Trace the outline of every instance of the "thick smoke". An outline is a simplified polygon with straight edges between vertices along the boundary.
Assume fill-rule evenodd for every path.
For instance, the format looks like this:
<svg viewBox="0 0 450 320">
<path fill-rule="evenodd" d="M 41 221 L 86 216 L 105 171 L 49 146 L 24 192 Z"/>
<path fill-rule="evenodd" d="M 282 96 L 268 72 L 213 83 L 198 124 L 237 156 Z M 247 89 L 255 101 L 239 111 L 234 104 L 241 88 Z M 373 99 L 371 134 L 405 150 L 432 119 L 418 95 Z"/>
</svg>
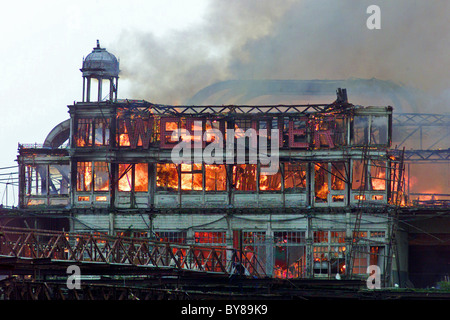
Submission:
<svg viewBox="0 0 450 320">
<path fill-rule="evenodd" d="M 211 1 L 208 12 L 202 21 L 187 30 L 174 32 L 163 38 L 158 38 L 151 34 L 125 32 L 112 50 L 121 58 L 122 78 L 130 82 L 132 98 L 139 98 L 158 103 L 181 104 L 201 89 L 218 81 L 233 79 L 320 79 L 377 78 L 412 87 L 424 93 L 424 102 L 436 112 L 448 112 L 447 107 L 438 98 L 450 98 L 449 61 L 450 35 L 448 21 L 450 2 L 446 0 L 438 1 L 384 0 L 356 1 L 352 0 L 248 1 L 237 0 L 223 1 Z M 370 30 L 365 26 L 369 15 L 366 10 L 372 3 L 381 7 L 381 30 Z"/>
</svg>

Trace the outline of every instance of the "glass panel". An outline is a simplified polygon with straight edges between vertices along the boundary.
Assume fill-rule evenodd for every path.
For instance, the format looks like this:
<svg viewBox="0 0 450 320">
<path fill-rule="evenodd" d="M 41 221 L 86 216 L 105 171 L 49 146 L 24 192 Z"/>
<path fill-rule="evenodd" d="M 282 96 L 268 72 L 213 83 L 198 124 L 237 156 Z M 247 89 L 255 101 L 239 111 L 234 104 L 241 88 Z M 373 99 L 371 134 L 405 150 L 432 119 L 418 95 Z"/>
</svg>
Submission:
<svg viewBox="0 0 450 320">
<path fill-rule="evenodd" d="M 135 185 L 135 189 L 133 189 L 137 192 L 147 192 L 148 190 L 148 164 L 146 163 L 139 163 L 134 165 Z"/>
<path fill-rule="evenodd" d="M 203 184 L 203 178 L 201 169 L 202 165 L 200 164 L 181 164 L 181 190 L 203 190 L 202 182 Z"/>
<path fill-rule="evenodd" d="M 157 164 L 157 175 L 156 180 L 157 190 L 173 191 L 178 190 L 178 176 L 177 165 L 170 163 L 165 164 Z"/>
<path fill-rule="evenodd" d="M 388 117 L 384 116 L 372 116 L 371 131 L 371 144 L 379 144 L 384 145 L 388 143 Z"/>
<path fill-rule="evenodd" d="M 233 166 L 233 183 L 236 190 L 243 191 L 256 191 L 256 165 L 250 164 L 241 164 Z"/>
<path fill-rule="evenodd" d="M 94 162 L 94 191 L 109 191 L 109 170 L 108 163 L 104 162 Z"/>
<path fill-rule="evenodd" d="M 69 165 L 49 165 L 49 193 L 52 194 L 67 195 L 69 192 Z"/>
<path fill-rule="evenodd" d="M 77 124 L 76 145 L 77 146 L 79 147 L 92 146 L 93 139 L 92 134 L 92 119 L 78 119 Z"/>
<path fill-rule="evenodd" d="M 276 174 L 268 175 L 261 172 L 260 175 L 259 186 L 260 190 L 265 191 L 279 191 L 281 190 L 282 178 L 281 172 L 279 169 Z"/>
<path fill-rule="evenodd" d="M 194 235 L 195 243 L 200 244 L 226 244 L 226 232 L 195 232 Z"/>
<path fill-rule="evenodd" d="M 369 117 L 367 116 L 357 116 L 354 118 L 353 129 L 353 134 L 354 132 L 353 139 L 353 144 L 358 145 L 364 145 L 368 144 L 368 125 Z"/>
<path fill-rule="evenodd" d="M 346 176 L 345 163 L 343 162 L 333 162 L 331 166 L 331 184 L 332 190 L 345 190 L 345 184 Z"/>
<path fill-rule="evenodd" d="M 119 178 L 118 187 L 119 191 L 121 191 L 126 192 L 131 191 L 132 185 L 132 165 L 130 164 L 119 164 Z"/>
<path fill-rule="evenodd" d="M 225 191 L 226 189 L 226 166 L 224 165 L 205 165 L 205 190 L 208 191 Z"/>
<path fill-rule="evenodd" d="M 167 231 L 169 232 L 155 232 L 155 236 L 157 240 L 165 242 L 170 242 L 174 243 L 185 244 L 186 243 L 187 233 L 185 232 L 173 232 Z"/>
<path fill-rule="evenodd" d="M 377 190 L 382 191 L 386 190 L 386 162 L 384 161 L 380 161 L 373 160 L 371 163 L 370 169 L 371 185 L 372 190 Z"/>
<path fill-rule="evenodd" d="M 78 162 L 77 165 L 77 191 L 91 191 L 92 185 L 92 163 L 90 162 Z"/>
<path fill-rule="evenodd" d="M 95 136 L 95 144 L 96 146 L 100 146 L 109 145 L 109 119 L 96 119 L 95 122 L 95 128 L 94 132 Z"/>
<path fill-rule="evenodd" d="M 27 195 L 47 195 L 47 180 L 48 170 L 47 165 L 43 165 L 29 166 L 29 164 L 26 168 L 26 191 Z"/>
<path fill-rule="evenodd" d="M 125 122 L 125 120 L 121 119 L 120 118 L 117 122 L 117 133 L 118 131 L 117 138 L 117 142 L 119 146 L 130 146 L 130 141 L 127 129 Z"/>
<path fill-rule="evenodd" d="M 365 187 L 365 173 L 363 169 L 365 169 L 364 166 L 364 162 L 361 160 L 353 160 L 352 177 L 352 189 L 355 190 L 363 190 Z"/>
<path fill-rule="evenodd" d="M 306 189 L 306 164 L 302 163 L 290 164 L 286 163 L 285 166 L 285 178 L 284 182 L 285 186 L 285 190 Z"/>
<path fill-rule="evenodd" d="M 326 170 L 328 167 L 328 163 L 320 163 L 315 165 L 315 199 L 316 203 L 320 203 L 327 202 L 327 197 L 329 192 L 328 187 L 328 173 Z"/>
</svg>

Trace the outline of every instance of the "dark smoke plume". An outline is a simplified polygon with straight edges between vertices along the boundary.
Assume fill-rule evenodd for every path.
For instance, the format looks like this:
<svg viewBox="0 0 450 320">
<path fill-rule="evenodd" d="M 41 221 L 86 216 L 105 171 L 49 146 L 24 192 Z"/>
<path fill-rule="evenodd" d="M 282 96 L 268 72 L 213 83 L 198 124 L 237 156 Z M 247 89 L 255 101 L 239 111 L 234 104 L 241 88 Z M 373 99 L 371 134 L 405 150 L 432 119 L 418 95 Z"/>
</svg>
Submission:
<svg viewBox="0 0 450 320">
<path fill-rule="evenodd" d="M 196 25 L 186 30 L 174 32 L 163 38 L 158 38 L 152 34 L 124 32 L 112 49 L 121 59 L 122 78 L 131 83 L 131 98 L 143 99 L 157 103 L 182 104 L 203 88 L 216 82 L 233 79 L 297 79 L 301 80 L 322 79 L 375 78 L 414 88 L 423 94 L 420 103 L 427 103 L 428 112 L 448 112 L 447 106 L 441 102 L 450 98 L 450 83 L 449 79 L 450 61 L 448 53 L 450 48 L 450 33 L 448 21 L 450 2 L 446 0 L 417 1 L 405 0 L 336 1 L 332 0 L 271 1 L 251 0 L 240 0 L 224 1 L 210 1 L 209 9 L 203 20 Z M 367 6 L 377 4 L 381 9 L 381 30 L 369 30 L 366 26 Z"/>
</svg>

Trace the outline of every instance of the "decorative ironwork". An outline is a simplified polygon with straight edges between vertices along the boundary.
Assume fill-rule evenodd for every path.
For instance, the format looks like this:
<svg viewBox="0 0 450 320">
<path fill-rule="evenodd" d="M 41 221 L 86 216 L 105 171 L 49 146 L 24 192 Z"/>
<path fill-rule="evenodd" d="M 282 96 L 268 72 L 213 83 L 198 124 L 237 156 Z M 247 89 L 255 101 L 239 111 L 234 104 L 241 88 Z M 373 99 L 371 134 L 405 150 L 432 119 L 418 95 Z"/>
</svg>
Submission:
<svg viewBox="0 0 450 320">
<path fill-rule="evenodd" d="M 99 234 L 78 234 L 64 232 L 6 227 L 0 227 L 0 254 L 7 256 L 27 258 L 41 258 L 81 262 L 86 261 L 126 264 L 137 266 L 172 267 L 170 268 L 210 272 L 217 272 L 227 274 L 235 274 L 238 266 L 243 266 L 245 274 L 257 277 L 265 276 L 264 268 L 254 253 L 245 251 L 241 252 L 235 249 L 228 249 L 220 247 L 184 245 L 138 238 L 115 237 Z"/>
</svg>

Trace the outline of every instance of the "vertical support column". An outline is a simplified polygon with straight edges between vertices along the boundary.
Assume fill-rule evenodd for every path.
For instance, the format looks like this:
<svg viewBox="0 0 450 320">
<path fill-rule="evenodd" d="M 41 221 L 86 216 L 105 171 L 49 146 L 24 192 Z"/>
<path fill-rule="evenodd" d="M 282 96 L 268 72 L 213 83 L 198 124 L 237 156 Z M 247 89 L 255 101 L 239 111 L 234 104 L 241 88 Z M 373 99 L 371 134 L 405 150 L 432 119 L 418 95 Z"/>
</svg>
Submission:
<svg viewBox="0 0 450 320">
<path fill-rule="evenodd" d="M 115 94 L 114 101 L 117 102 L 118 96 L 118 77 L 114 78 L 116 79 L 115 88 Z"/>
<path fill-rule="evenodd" d="M 86 77 L 83 77 L 83 83 L 82 98 L 82 102 L 85 102 L 85 97 Z"/>
<path fill-rule="evenodd" d="M 265 240 L 266 256 L 265 271 L 267 276 L 271 277 L 273 276 L 274 262 L 274 241 L 273 232 L 271 226 L 271 222 L 269 221 L 267 226 Z"/>
<path fill-rule="evenodd" d="M 100 102 L 102 101 L 102 84 L 103 80 L 100 76 L 98 79 L 97 77 L 98 83 L 98 97 L 97 101 Z"/>
<path fill-rule="evenodd" d="M 86 98 L 85 102 L 90 102 L 91 88 L 91 78 L 89 77 L 86 78 L 87 83 Z"/>
<path fill-rule="evenodd" d="M 307 219 L 306 240 L 306 278 L 313 278 L 313 267 L 312 269 L 313 261 L 313 237 L 312 222 L 312 218 L 310 214 L 308 214 Z"/>
<path fill-rule="evenodd" d="M 114 212 L 110 212 L 109 215 L 109 235 L 114 236 L 115 234 L 115 214 Z"/>
</svg>

